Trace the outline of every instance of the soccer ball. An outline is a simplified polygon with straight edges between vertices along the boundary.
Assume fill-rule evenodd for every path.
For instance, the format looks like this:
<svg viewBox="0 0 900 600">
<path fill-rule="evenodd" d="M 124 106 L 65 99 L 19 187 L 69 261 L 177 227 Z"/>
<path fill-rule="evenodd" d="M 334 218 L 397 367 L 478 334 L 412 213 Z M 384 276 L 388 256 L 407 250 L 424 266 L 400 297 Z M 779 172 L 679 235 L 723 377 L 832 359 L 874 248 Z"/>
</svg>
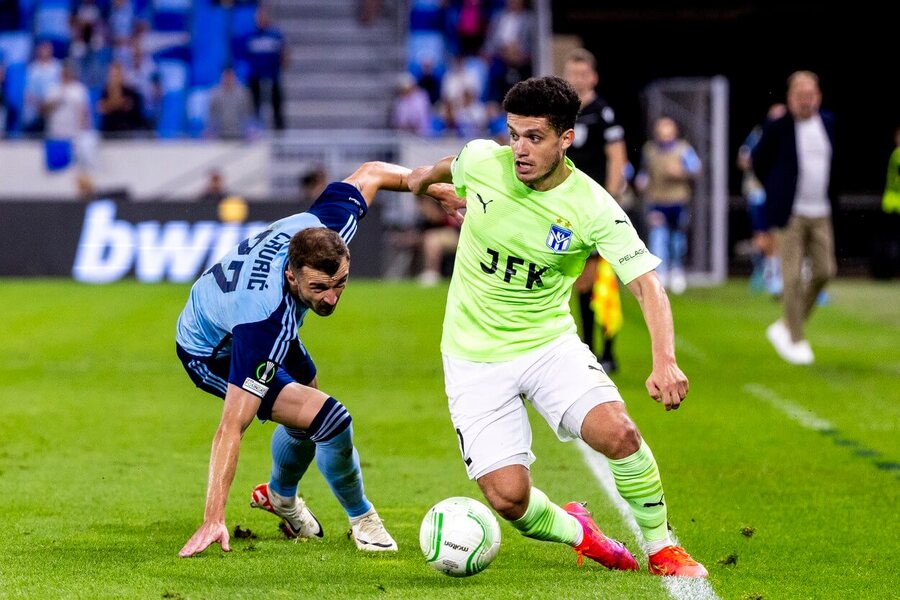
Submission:
<svg viewBox="0 0 900 600">
<path fill-rule="evenodd" d="M 455 577 L 464 577 L 474 575 L 484 570 L 493 560 L 499 551 L 501 534 L 498 522 L 490 510 L 479 501 L 466 497 L 451 497 L 437 503 L 425 515 L 420 528 L 420 547 L 428 564 L 439 572 Z"/>
</svg>

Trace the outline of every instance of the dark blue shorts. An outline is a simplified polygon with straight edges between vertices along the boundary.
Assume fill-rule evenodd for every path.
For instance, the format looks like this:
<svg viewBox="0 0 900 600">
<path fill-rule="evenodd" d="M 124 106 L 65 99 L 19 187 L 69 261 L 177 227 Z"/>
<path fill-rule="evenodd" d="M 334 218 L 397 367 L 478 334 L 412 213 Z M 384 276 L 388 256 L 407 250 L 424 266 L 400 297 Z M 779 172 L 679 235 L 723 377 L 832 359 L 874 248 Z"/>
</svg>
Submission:
<svg viewBox="0 0 900 600">
<path fill-rule="evenodd" d="M 304 347 L 295 338 L 289 345 L 287 354 L 282 364 L 276 368 L 273 376 L 265 378 L 265 385 L 268 389 L 261 398 L 261 404 L 256 416 L 262 421 L 271 419 L 272 408 L 278 395 L 285 386 L 292 382 L 309 385 L 316 376 L 317 369 L 311 357 Z M 176 352 L 189 376 L 197 387 L 209 393 L 224 399 L 230 379 L 235 379 L 232 375 L 232 357 L 228 355 L 215 355 L 211 357 L 200 357 L 192 355 L 176 343 Z M 258 378 L 263 374 L 249 373 L 245 377 Z M 237 374 L 240 379 L 246 374 Z"/>
<path fill-rule="evenodd" d="M 690 219 L 690 212 L 686 205 L 670 205 L 648 204 L 647 209 L 647 213 L 658 212 L 664 216 L 668 229 L 674 231 L 686 231 L 689 225 Z"/>
</svg>

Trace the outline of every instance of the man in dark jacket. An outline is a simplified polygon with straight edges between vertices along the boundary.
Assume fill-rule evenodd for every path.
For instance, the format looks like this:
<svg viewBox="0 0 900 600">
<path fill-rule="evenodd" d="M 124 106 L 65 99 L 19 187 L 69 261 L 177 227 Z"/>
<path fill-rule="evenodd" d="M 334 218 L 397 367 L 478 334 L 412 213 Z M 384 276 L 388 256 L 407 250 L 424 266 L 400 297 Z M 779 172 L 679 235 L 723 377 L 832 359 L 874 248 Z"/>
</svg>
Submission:
<svg viewBox="0 0 900 600">
<path fill-rule="evenodd" d="M 766 190 L 766 217 L 775 234 L 776 246 L 781 258 L 784 283 L 783 298 L 784 316 L 767 328 L 767 336 L 781 357 L 792 364 L 811 364 L 814 360 L 813 352 L 804 334 L 804 325 L 811 313 L 819 293 L 836 273 L 836 264 L 832 217 L 835 209 L 833 183 L 834 147 L 834 120 L 830 114 L 820 113 L 821 95 L 817 74 L 807 71 L 798 71 L 789 76 L 787 98 L 788 114 L 767 126 L 752 154 L 753 168 Z M 803 260 L 809 260 L 811 276 L 807 282 L 802 274 Z"/>
</svg>

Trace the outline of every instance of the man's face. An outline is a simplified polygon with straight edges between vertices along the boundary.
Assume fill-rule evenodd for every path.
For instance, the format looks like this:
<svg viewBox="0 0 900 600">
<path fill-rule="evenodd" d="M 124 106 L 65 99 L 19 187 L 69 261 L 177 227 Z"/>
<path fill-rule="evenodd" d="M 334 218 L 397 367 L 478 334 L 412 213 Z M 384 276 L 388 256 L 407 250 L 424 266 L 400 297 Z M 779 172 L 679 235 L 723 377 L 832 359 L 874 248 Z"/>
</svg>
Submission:
<svg viewBox="0 0 900 600">
<path fill-rule="evenodd" d="M 821 104 L 821 93 L 815 80 L 809 77 L 799 76 L 792 82 L 788 91 L 787 100 L 788 108 L 792 115 L 797 120 L 805 120 L 810 118 L 818 112 Z"/>
<path fill-rule="evenodd" d="M 291 269 L 286 269 L 286 275 L 291 287 L 302 303 L 321 316 L 328 316 L 333 313 L 347 283 L 349 274 L 349 263 L 348 259 L 343 259 L 341 265 L 333 276 L 305 266 L 295 275 Z"/>
<path fill-rule="evenodd" d="M 584 96 L 594 90 L 598 82 L 598 77 L 596 73 L 587 62 L 570 60 L 566 63 L 564 71 L 564 77 L 575 89 L 579 96 Z"/>
<path fill-rule="evenodd" d="M 678 128 L 674 121 L 668 118 L 660 118 L 656 123 L 654 130 L 655 139 L 659 142 L 665 144 L 669 143 L 677 139 L 678 133 Z"/>
<path fill-rule="evenodd" d="M 565 151 L 571 144 L 574 138 L 574 130 L 570 129 L 559 136 L 550 125 L 547 117 L 530 117 L 517 115 L 510 113 L 507 118 L 508 130 L 515 163 L 515 172 L 518 179 L 533 189 L 554 172 L 563 159 Z"/>
</svg>

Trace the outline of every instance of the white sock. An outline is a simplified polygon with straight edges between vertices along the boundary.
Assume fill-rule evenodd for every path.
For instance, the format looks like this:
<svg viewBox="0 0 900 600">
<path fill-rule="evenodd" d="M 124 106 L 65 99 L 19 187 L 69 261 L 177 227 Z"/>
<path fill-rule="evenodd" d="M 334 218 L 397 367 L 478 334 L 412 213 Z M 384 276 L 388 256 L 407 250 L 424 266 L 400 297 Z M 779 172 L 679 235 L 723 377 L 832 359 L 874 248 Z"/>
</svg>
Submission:
<svg viewBox="0 0 900 600">
<path fill-rule="evenodd" d="M 658 552 L 664 548 L 673 545 L 671 540 L 667 535 L 666 539 L 662 540 L 647 541 L 644 545 L 644 549 L 648 556 L 652 555 Z"/>
</svg>

